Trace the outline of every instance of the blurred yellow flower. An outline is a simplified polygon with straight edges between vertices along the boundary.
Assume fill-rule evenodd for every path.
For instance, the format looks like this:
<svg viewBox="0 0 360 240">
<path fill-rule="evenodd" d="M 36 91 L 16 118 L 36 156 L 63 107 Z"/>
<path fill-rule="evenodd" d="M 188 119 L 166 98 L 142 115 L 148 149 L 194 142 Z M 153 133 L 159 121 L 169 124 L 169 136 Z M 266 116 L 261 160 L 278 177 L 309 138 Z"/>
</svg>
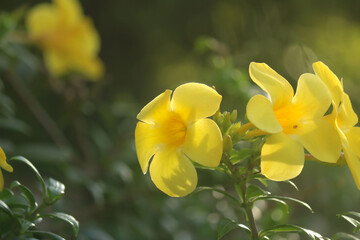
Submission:
<svg viewBox="0 0 360 240">
<path fill-rule="evenodd" d="M 1 167 L 2 168 L 7 171 L 10 172 L 14 171 L 13 170 L 13 168 L 6 162 L 6 158 L 5 154 L 1 148 L 0 149 L 0 193 L 3 189 L 4 185 L 4 181 L 3 176 L 1 171 Z"/>
<path fill-rule="evenodd" d="M 144 175 L 150 167 L 150 176 L 157 188 L 170 196 L 177 197 L 185 196 L 193 191 L 197 184 L 197 174 L 195 168 L 190 160 L 208 167 L 215 167 L 219 165 L 222 154 L 222 134 L 215 122 L 207 117 L 212 116 L 218 110 L 222 97 L 213 89 L 203 84 L 195 83 L 187 83 L 176 88 L 174 92 L 167 90 L 158 96 L 144 107 L 136 117 L 141 121 L 136 125 L 135 136 L 135 142 L 138 159 Z M 149 168 L 149 162 L 152 157 L 152 159 Z"/>
<path fill-rule="evenodd" d="M 90 79 L 95 80 L 101 77 L 103 73 L 103 65 L 101 61 L 97 56 L 100 46 L 100 40 L 97 32 L 90 19 L 84 16 L 80 5 L 77 0 L 53 0 L 53 4 L 40 4 L 31 9 L 27 17 L 26 22 L 30 37 L 44 52 L 44 56 L 46 64 L 49 70 L 53 75 L 58 76 L 71 72 L 78 72 L 83 74 Z"/>
<path fill-rule="evenodd" d="M 331 98 L 328 90 L 324 83 L 314 74 L 307 73 L 300 76 L 298 83 L 297 91 L 295 95 L 292 87 L 285 79 L 264 63 L 256 63 L 252 62 L 249 67 L 250 76 L 254 82 L 270 95 L 271 100 L 261 95 L 257 95 L 251 98 L 247 106 L 247 116 L 250 122 L 263 131 L 271 134 L 266 140 L 261 151 L 261 171 L 267 178 L 278 181 L 288 180 L 299 175 L 303 168 L 305 158 L 304 153 L 304 148 L 321 161 L 332 163 L 337 162 L 341 152 L 341 145 L 339 137 L 333 126 L 322 118 L 328 109 L 331 103 Z"/>
<path fill-rule="evenodd" d="M 322 62 L 317 62 L 313 64 L 313 68 L 316 74 L 326 85 L 329 89 L 332 97 L 333 112 L 324 118 L 331 123 L 336 128 L 341 140 L 343 152 L 347 163 L 350 169 L 357 186 L 360 190 L 360 127 L 354 127 L 358 122 L 358 117 L 354 111 L 349 97 L 344 91 L 342 82 L 340 82 L 336 75 Z"/>
</svg>

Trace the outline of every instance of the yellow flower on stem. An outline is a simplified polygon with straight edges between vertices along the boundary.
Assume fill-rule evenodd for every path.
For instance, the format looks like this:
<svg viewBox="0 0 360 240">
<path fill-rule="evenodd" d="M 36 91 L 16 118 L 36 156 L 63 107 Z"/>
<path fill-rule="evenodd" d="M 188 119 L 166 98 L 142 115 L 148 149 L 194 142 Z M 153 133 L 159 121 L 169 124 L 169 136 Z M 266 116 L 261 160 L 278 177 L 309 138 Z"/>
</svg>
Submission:
<svg viewBox="0 0 360 240">
<path fill-rule="evenodd" d="M 1 167 L 2 168 L 7 171 L 9 172 L 13 172 L 13 170 L 12 166 L 7 163 L 6 160 L 6 156 L 2 149 L 0 147 L 0 193 L 3 189 L 4 185 L 4 181 L 3 176 L 1 171 Z"/>
<path fill-rule="evenodd" d="M 27 17 L 26 22 L 30 37 L 44 52 L 45 63 L 52 75 L 59 76 L 73 71 L 81 73 L 93 80 L 99 79 L 103 73 L 103 65 L 100 59 L 96 58 L 100 47 L 100 40 L 97 32 L 90 19 L 84 16 L 80 5 L 77 0 L 53 0 L 53 4 L 40 4 L 31 9 Z"/>
<path fill-rule="evenodd" d="M 313 64 L 313 68 L 316 74 L 326 85 L 328 87 L 332 97 L 332 102 L 333 110 L 330 115 L 326 116 L 326 120 L 330 122 L 336 129 L 340 137 L 345 158 L 358 188 L 360 189 L 360 127 L 354 127 L 358 122 L 358 117 L 354 111 L 349 97 L 344 91 L 342 82 L 340 82 L 336 75 L 322 62 L 317 62 Z"/>
<path fill-rule="evenodd" d="M 321 161 L 331 163 L 337 162 L 341 152 L 341 145 L 339 137 L 336 131 L 331 124 L 322 118 L 328 109 L 331 103 L 331 98 L 328 90 L 324 83 L 314 74 L 307 73 L 300 76 L 298 83 L 297 91 L 295 95 L 292 87 L 285 79 L 264 63 L 256 63 L 252 62 L 249 67 L 251 79 L 266 92 L 270 95 L 270 99 L 260 95 L 253 96 L 250 100 L 247 106 L 247 116 L 250 122 L 256 127 L 270 136 L 266 139 L 261 151 L 261 172 L 268 178 L 277 181 L 287 180 L 295 177 L 299 175 L 303 168 L 305 158 L 304 153 L 304 148 L 315 157 Z"/>
<path fill-rule="evenodd" d="M 197 184 L 197 174 L 195 168 L 190 160 L 208 167 L 215 167 L 219 165 L 222 155 L 222 137 L 221 132 L 215 122 L 207 117 L 214 115 L 219 108 L 222 97 L 213 89 L 203 84 L 195 83 L 187 83 L 176 88 L 174 92 L 167 90 L 158 96 L 144 107 L 136 117 L 141 121 L 136 125 L 135 136 L 135 142 L 138 159 L 142 170 L 144 174 L 150 169 L 150 176 L 157 188 L 170 196 L 177 197 L 185 196 L 193 191 Z"/>
</svg>

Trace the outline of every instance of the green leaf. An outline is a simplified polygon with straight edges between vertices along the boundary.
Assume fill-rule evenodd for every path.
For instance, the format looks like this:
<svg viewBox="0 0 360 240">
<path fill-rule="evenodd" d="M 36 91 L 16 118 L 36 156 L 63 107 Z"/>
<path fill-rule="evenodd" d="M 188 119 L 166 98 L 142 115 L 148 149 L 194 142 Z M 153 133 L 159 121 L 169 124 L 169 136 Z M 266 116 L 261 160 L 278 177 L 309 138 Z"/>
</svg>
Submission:
<svg viewBox="0 0 360 240">
<path fill-rule="evenodd" d="M 220 189 L 209 187 L 204 186 L 202 187 L 197 187 L 195 191 L 193 192 L 195 193 L 202 192 L 200 191 L 208 190 L 218 192 L 222 194 L 232 200 L 238 204 L 241 204 L 241 202 L 236 198 L 230 194 Z"/>
<path fill-rule="evenodd" d="M 313 211 L 309 204 L 306 203 L 300 200 L 289 197 L 281 196 L 261 196 L 253 199 L 252 202 L 255 202 L 259 200 L 270 200 L 274 201 L 274 199 L 282 200 L 285 201 L 289 201 L 297 203 L 305 207 L 311 211 L 313 214 Z"/>
<path fill-rule="evenodd" d="M 45 217 L 54 218 L 65 222 L 71 225 L 73 229 L 75 235 L 76 237 L 79 229 L 79 223 L 73 216 L 60 212 L 56 212 L 54 213 L 46 214 L 42 214 L 41 217 Z"/>
<path fill-rule="evenodd" d="M 353 218 L 342 214 L 338 214 L 337 216 L 341 217 L 348 221 L 350 223 L 355 227 L 354 232 L 356 232 L 360 230 L 360 222 L 357 220 Z"/>
<path fill-rule="evenodd" d="M 322 240 L 324 239 L 320 234 L 308 229 L 303 228 L 295 225 L 285 224 L 281 225 L 278 225 L 270 227 L 261 231 L 260 230 L 259 237 L 261 238 L 278 233 L 290 232 L 294 232 L 303 233 L 307 235 L 310 239 L 315 240 Z"/>
<path fill-rule="evenodd" d="M 18 161 L 23 163 L 30 167 L 36 175 L 36 176 L 40 182 L 42 187 L 43 195 L 43 199 L 45 199 L 46 193 L 45 183 L 42 177 L 38 171 L 32 163 L 27 159 L 21 156 L 15 156 L 10 159 L 10 161 Z"/>
<path fill-rule="evenodd" d="M 32 234 L 36 237 L 44 237 L 45 239 L 52 240 L 66 240 L 66 239 L 56 234 L 50 232 L 40 231 L 27 231 L 27 233 L 31 233 Z"/>
<path fill-rule="evenodd" d="M 1 193 L 0 191 L 0 200 L 5 200 L 10 198 L 14 196 L 14 194 L 10 189 L 6 188 L 5 187 Z"/>
<path fill-rule="evenodd" d="M 293 188 L 294 187 L 298 192 L 299 190 L 295 183 L 289 180 L 287 180 L 283 182 L 290 184 Z"/>
<path fill-rule="evenodd" d="M 49 198 L 47 199 L 48 203 L 49 203 L 53 204 L 65 194 L 65 185 L 62 183 L 54 179 L 50 178 L 49 179 L 49 184 L 47 188 L 48 196 Z"/>
<path fill-rule="evenodd" d="M 26 232 L 30 227 L 35 227 L 35 224 L 22 218 L 21 219 L 20 217 L 19 222 L 21 226 L 21 232 L 22 234 Z"/>
<path fill-rule="evenodd" d="M 15 181 L 11 183 L 10 187 L 11 189 L 15 188 L 19 188 L 23 195 L 29 203 L 30 209 L 32 212 L 37 206 L 37 204 L 33 195 L 33 194 L 30 189 L 23 185 L 19 182 L 17 181 Z"/>
<path fill-rule="evenodd" d="M 282 205 L 286 208 L 286 212 L 289 213 L 289 208 L 288 204 L 284 201 L 277 198 L 273 198 L 269 197 L 265 200 L 269 201 L 273 201 Z"/>
<path fill-rule="evenodd" d="M 251 233 L 250 229 L 246 226 L 242 224 L 240 224 L 232 220 L 226 218 L 222 218 L 218 223 L 217 229 L 218 235 L 217 240 L 219 240 L 223 238 L 227 233 L 237 228 L 243 229 L 244 230 L 249 234 Z"/>
<path fill-rule="evenodd" d="M 266 196 L 272 193 L 269 192 L 264 190 L 258 186 L 256 185 L 251 185 L 247 187 L 246 193 L 245 196 L 246 194 L 246 199 L 248 200 L 253 198 L 262 196 Z"/>
<path fill-rule="evenodd" d="M 1 200 L 0 201 L 0 209 L 8 215 L 14 218 L 15 218 L 11 210 L 6 203 Z"/>
<path fill-rule="evenodd" d="M 356 237 L 346 233 L 341 232 L 339 233 L 334 234 L 331 238 L 331 240 L 360 240 L 360 239 Z"/>
<path fill-rule="evenodd" d="M 231 151 L 230 156 L 230 160 L 234 165 L 238 163 L 244 159 L 250 157 L 254 152 L 254 150 L 252 149 L 246 149 L 246 148 L 238 151 L 234 150 Z"/>
</svg>

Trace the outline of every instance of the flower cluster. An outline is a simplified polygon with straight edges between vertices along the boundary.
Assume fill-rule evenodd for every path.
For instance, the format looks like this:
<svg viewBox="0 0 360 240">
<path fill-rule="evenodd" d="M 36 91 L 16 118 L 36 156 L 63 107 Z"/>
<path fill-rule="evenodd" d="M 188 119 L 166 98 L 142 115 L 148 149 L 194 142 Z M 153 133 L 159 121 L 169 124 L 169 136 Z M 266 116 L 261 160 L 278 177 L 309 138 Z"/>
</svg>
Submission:
<svg viewBox="0 0 360 240">
<path fill-rule="evenodd" d="M 47 67 L 53 75 L 58 76 L 74 71 L 81 73 L 91 79 L 96 80 L 103 74 L 103 65 L 100 59 L 96 58 L 100 47 L 100 40 L 97 32 L 90 19 L 84 16 L 80 4 L 75 0 L 54 0 L 53 4 L 40 4 L 31 9 L 27 17 L 26 22 L 30 37 L 44 52 L 44 56 Z"/>
<path fill-rule="evenodd" d="M 247 106 L 247 117 L 256 127 L 270 134 L 266 140 L 261 152 L 261 173 L 270 179 L 279 181 L 291 179 L 300 174 L 304 163 L 304 148 L 318 160 L 329 163 L 337 163 L 342 151 L 359 189 L 360 189 L 360 153 L 356 147 L 360 142 L 360 133 L 359 128 L 354 126 L 358 121 L 357 115 L 353 111 L 349 97 L 343 90 L 342 84 L 326 65 L 321 62 L 317 62 L 312 65 L 316 74 L 308 73 L 301 75 L 298 81 L 297 91 L 294 97 L 292 87 L 286 80 L 264 63 L 251 63 L 249 72 L 252 80 L 270 95 L 270 99 L 258 94 L 251 98 Z M 333 110 L 329 115 L 323 116 L 329 108 L 332 103 Z"/>
<path fill-rule="evenodd" d="M 249 123 L 240 127 L 240 123 L 234 124 L 225 132 L 221 133 L 214 121 L 206 118 L 216 113 L 219 108 L 221 97 L 215 90 L 202 84 L 190 83 L 179 86 L 173 93 L 168 90 L 158 96 L 141 110 L 137 117 L 140 121 L 137 125 L 135 133 L 135 140 L 138 158 L 144 175 L 149 167 L 152 180 L 159 189 L 171 196 L 184 196 L 192 192 L 197 184 L 197 175 L 191 160 L 208 167 L 217 167 L 222 159 L 223 144 L 222 135 L 226 136 L 224 143 L 224 151 L 229 153 L 228 146 L 234 146 L 225 143 L 237 140 L 226 133 L 231 132 L 246 133 L 242 140 L 262 136 L 263 142 L 261 150 L 260 172 L 269 179 L 277 181 L 289 180 L 299 175 L 303 168 L 307 151 L 311 157 L 326 163 L 338 164 L 339 160 L 344 157 L 360 190 L 360 151 L 358 147 L 360 143 L 360 127 L 353 127 L 358 121 L 358 117 L 353 111 L 349 97 L 343 90 L 343 85 L 327 66 L 320 62 L 313 63 L 314 73 L 303 73 L 299 79 L 296 94 L 288 81 L 264 63 L 252 63 L 249 67 L 250 78 L 266 92 L 268 97 L 261 95 L 255 95 L 249 101 L 246 108 L 246 113 Z M 327 114 L 332 104 L 332 112 Z M 225 127 L 217 122 L 222 130 Z"/>
</svg>

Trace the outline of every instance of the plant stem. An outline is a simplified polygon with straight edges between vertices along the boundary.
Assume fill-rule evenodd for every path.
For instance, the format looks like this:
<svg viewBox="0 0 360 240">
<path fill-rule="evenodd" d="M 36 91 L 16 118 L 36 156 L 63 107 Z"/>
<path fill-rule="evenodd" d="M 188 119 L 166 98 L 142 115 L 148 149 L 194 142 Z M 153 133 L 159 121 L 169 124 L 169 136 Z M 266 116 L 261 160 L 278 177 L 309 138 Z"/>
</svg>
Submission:
<svg viewBox="0 0 360 240">
<path fill-rule="evenodd" d="M 237 192 L 239 196 L 242 201 L 241 207 L 243 207 L 245 211 L 248 223 L 249 223 L 251 232 L 251 239 L 254 240 L 259 240 L 259 237 L 257 228 L 255 220 L 253 215 L 252 210 L 251 204 L 246 197 L 247 185 L 246 186 L 247 178 L 247 174 L 243 175 L 239 175 L 238 167 L 233 165 L 230 160 L 228 156 L 226 155 L 224 161 L 226 165 L 230 171 L 231 177 L 234 179 L 235 183 L 235 187 Z"/>
<path fill-rule="evenodd" d="M 257 240 L 259 239 L 258 232 L 255 220 L 253 214 L 251 204 L 250 205 L 247 198 L 246 200 L 246 189 L 247 191 L 246 181 L 244 181 L 240 183 L 241 185 L 240 184 L 242 194 L 242 198 L 245 200 L 243 204 L 243 206 L 245 210 L 250 227 L 252 238 L 252 240 Z"/>
</svg>

